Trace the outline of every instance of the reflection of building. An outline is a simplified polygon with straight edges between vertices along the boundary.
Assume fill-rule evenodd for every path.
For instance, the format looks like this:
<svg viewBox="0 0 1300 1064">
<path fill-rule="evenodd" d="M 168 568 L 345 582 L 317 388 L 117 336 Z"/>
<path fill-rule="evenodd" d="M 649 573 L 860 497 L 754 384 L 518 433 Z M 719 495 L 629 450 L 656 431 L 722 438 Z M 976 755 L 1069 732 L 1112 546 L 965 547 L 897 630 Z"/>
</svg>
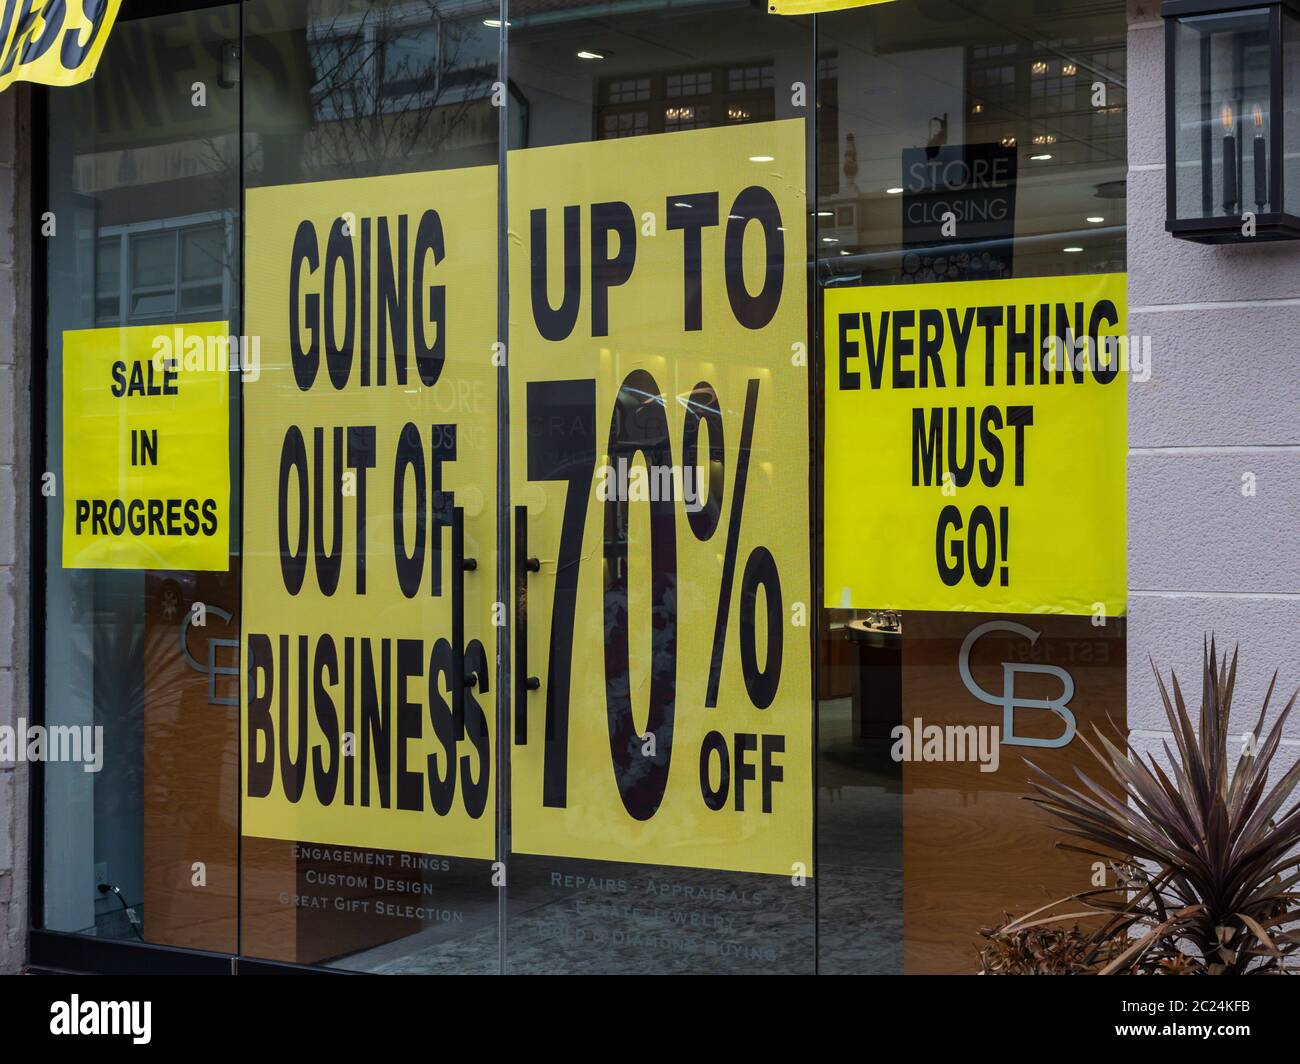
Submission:
<svg viewBox="0 0 1300 1064">
<path fill-rule="evenodd" d="M 939 146 L 993 145 L 1016 150 L 1019 162 L 1015 232 L 1020 276 L 1123 268 L 1122 206 L 1101 201 L 1101 187 L 1125 177 L 1124 110 L 1124 52 L 1121 33 L 1102 12 L 1068 8 L 1055 15 L 1030 14 L 1023 5 L 1006 5 L 1007 15 L 991 21 L 967 15 L 920 29 L 904 20 L 884 19 L 841 40 L 832 30 L 820 37 L 819 182 L 824 268 L 835 276 L 860 276 L 882 284 L 916 272 L 895 251 L 900 242 L 898 202 L 906 186 L 900 160 L 905 150 Z M 1086 242 L 1087 264 L 1063 260 L 1059 235 L 1106 224 L 1102 247 L 1093 232 Z M 1007 248 L 968 247 L 956 240 L 951 254 L 1005 254 Z M 842 85 L 862 78 L 867 90 L 846 97 Z M 852 144 L 854 176 L 847 175 L 846 144 Z M 1098 208 L 1093 212 L 1079 210 L 1080 203 Z"/>
</svg>

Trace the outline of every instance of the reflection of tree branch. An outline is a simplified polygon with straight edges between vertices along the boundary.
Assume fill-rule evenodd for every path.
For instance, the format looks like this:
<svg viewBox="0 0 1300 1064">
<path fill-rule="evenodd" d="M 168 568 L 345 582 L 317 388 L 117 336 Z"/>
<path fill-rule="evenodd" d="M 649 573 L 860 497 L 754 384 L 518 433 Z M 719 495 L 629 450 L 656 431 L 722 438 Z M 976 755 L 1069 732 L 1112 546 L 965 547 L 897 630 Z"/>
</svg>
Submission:
<svg viewBox="0 0 1300 1064">
<path fill-rule="evenodd" d="M 469 23 L 439 18 L 435 3 L 425 0 L 425 10 L 414 20 L 407 9 L 400 21 L 388 9 L 371 9 L 342 25 L 339 16 L 313 26 L 308 44 L 313 72 L 317 77 L 311 93 L 317 132 L 312 148 L 323 164 L 344 165 L 398 159 L 413 153 L 435 153 L 460 133 L 477 101 L 466 97 L 476 80 L 474 67 L 468 65 Z M 393 50 L 406 39 L 424 40 L 432 31 L 436 38 L 424 41 L 424 50 L 402 58 Z M 449 99 L 455 89 L 461 89 L 456 100 Z"/>
</svg>

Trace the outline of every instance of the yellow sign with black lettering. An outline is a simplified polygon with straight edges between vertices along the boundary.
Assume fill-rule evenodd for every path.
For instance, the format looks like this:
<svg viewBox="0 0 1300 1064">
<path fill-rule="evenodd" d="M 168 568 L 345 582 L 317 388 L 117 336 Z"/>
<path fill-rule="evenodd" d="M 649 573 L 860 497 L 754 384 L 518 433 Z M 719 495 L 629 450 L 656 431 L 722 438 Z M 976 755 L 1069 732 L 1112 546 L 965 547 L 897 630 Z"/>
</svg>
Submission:
<svg viewBox="0 0 1300 1064">
<path fill-rule="evenodd" d="M 120 0 L 29 0 L 21 5 L 9 0 L 0 15 L 0 91 L 19 80 L 55 86 L 71 86 L 89 80 L 94 74 L 120 7 Z"/>
<path fill-rule="evenodd" d="M 1126 392 L 1129 371 L 1142 372 L 1144 353 L 1126 335 L 1126 275 L 1110 274 L 902 286 L 829 288 L 824 293 L 826 400 L 825 517 L 825 606 L 878 609 L 1120 615 L 1126 610 L 1125 530 Z"/>
<path fill-rule="evenodd" d="M 509 355 L 515 611 L 511 762 L 513 847 L 524 853 L 791 875 L 812 874 L 808 387 L 804 233 L 806 223 L 804 121 L 788 121 L 518 151 L 510 156 L 511 316 Z"/>
<path fill-rule="evenodd" d="M 893 2 L 893 0 L 768 0 L 768 13 L 782 15 L 802 15 L 869 6 L 874 6 Z"/>
<path fill-rule="evenodd" d="M 496 169 L 492 167 L 252 189 L 247 193 L 247 323 L 262 342 L 261 376 L 245 386 L 242 723 L 242 831 L 249 836 L 489 859 L 495 852 L 494 673 L 496 390 Z"/>
<path fill-rule="evenodd" d="M 72 330 L 63 334 L 63 567 L 68 568 L 156 570 L 227 570 L 229 553 L 229 348 L 226 322 Z"/>
</svg>

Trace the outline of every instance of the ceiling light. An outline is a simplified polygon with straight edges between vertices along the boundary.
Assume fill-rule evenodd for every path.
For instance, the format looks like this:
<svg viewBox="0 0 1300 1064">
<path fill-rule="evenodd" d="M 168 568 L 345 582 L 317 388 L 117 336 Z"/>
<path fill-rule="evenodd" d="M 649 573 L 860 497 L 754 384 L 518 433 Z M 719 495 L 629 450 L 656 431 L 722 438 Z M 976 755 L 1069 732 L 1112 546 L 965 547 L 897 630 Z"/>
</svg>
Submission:
<svg viewBox="0 0 1300 1064">
<path fill-rule="evenodd" d="M 756 155 L 749 157 L 749 161 L 756 163 L 766 163 L 774 161 L 774 157 L 769 155 Z"/>
<path fill-rule="evenodd" d="M 1038 154 L 1030 156 L 1031 161 L 1049 161 L 1054 157 L 1050 154 Z"/>
<path fill-rule="evenodd" d="M 504 23 L 499 19 L 489 18 L 483 20 L 483 25 L 490 28 L 500 28 Z M 509 26 L 508 21 L 503 25 Z"/>
<path fill-rule="evenodd" d="M 577 51 L 577 57 L 584 60 L 602 60 L 606 57 L 603 54 L 592 51 L 584 50 Z"/>
<path fill-rule="evenodd" d="M 886 193 L 892 195 L 900 194 L 905 190 L 901 187 L 890 187 L 885 190 Z"/>
<path fill-rule="evenodd" d="M 1081 253 L 1084 249 L 1078 246 L 1069 246 L 1062 249 L 1066 253 Z"/>
<path fill-rule="evenodd" d="M 1086 219 L 1087 222 L 1094 224 L 1098 224 L 1104 222 L 1105 218 L 1102 216 L 1088 216 Z"/>
</svg>

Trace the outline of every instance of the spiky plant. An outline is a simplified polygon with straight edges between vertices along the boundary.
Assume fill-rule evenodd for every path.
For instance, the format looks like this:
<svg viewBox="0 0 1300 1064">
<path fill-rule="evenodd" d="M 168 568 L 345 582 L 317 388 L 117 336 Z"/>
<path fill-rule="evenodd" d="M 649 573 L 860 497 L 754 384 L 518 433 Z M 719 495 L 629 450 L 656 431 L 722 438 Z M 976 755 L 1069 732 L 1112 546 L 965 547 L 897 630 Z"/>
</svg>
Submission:
<svg viewBox="0 0 1300 1064">
<path fill-rule="evenodd" d="M 1203 685 L 1198 728 L 1194 728 L 1176 676 L 1171 673 L 1173 698 L 1152 663 L 1178 756 L 1164 743 L 1167 768 L 1148 755 L 1145 761 L 1096 729 L 1097 746 L 1080 735 L 1110 785 L 1104 787 L 1076 768 L 1082 788 L 1069 786 L 1030 763 L 1038 796 L 1028 799 L 1066 823 L 1065 833 L 1090 845 L 1060 845 L 1107 861 L 1116 872 L 1117 886 L 1076 894 L 1063 901 L 1082 903 L 1084 909 L 1041 917 L 1042 909 L 992 932 L 989 938 L 1020 941 L 1037 928 L 1086 920 L 1087 948 L 1072 940 L 1072 952 L 1097 974 L 1191 972 L 1234 974 L 1289 971 L 1289 958 L 1300 946 L 1300 891 L 1300 803 L 1290 802 L 1300 776 L 1300 760 L 1269 784 L 1272 766 L 1295 695 L 1263 734 L 1276 672 L 1253 730 L 1243 737 L 1243 752 L 1229 772 L 1228 736 L 1238 654 L 1219 660 L 1212 638 L 1203 655 Z M 1117 938 L 1125 941 L 1123 950 L 1113 950 Z"/>
</svg>

